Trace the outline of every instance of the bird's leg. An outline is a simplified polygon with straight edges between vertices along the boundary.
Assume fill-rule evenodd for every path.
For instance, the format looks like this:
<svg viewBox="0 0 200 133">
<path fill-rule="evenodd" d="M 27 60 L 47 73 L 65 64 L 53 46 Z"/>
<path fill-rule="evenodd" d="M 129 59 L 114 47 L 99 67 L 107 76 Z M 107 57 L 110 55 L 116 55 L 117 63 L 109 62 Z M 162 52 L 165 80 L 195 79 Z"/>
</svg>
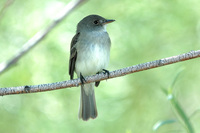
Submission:
<svg viewBox="0 0 200 133">
<path fill-rule="evenodd" d="M 104 69 L 102 69 L 104 74 L 108 74 L 108 79 L 110 75 L 110 72 L 108 70 Z M 95 82 L 95 86 L 98 87 L 100 83 L 100 81 L 96 81 L 98 82 Z M 100 72 L 95 73 L 98 74 L 100 74 Z"/>
<path fill-rule="evenodd" d="M 108 75 L 108 79 L 110 76 L 110 72 L 108 70 L 104 69 L 101 70 L 105 71 L 103 73 Z"/>
<path fill-rule="evenodd" d="M 96 87 L 98 87 L 100 83 L 100 81 L 96 81 L 95 84 Z M 97 74 L 101 73 L 99 72 L 95 73 Z"/>
<path fill-rule="evenodd" d="M 84 84 L 86 81 L 86 80 L 80 72 L 80 79 L 83 86 Z"/>
</svg>

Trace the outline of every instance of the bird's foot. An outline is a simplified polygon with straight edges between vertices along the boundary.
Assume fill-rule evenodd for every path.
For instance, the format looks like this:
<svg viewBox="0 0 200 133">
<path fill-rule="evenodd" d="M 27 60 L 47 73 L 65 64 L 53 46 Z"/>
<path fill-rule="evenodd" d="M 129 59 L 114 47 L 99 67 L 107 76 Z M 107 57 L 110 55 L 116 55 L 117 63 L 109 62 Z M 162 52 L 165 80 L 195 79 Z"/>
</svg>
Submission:
<svg viewBox="0 0 200 133">
<path fill-rule="evenodd" d="M 108 70 L 104 69 L 102 69 L 104 74 L 107 74 L 109 79 L 110 76 L 110 72 Z"/>
<path fill-rule="evenodd" d="M 105 69 L 101 69 L 103 70 L 103 74 L 107 74 L 108 76 L 109 79 L 110 73 L 108 70 Z M 95 82 L 95 86 L 98 87 L 100 83 L 100 81 L 96 81 L 98 82 Z M 97 74 L 100 74 L 100 72 L 97 72 Z"/>
<path fill-rule="evenodd" d="M 80 72 L 80 76 L 81 84 L 84 85 L 84 84 L 86 81 L 86 80 Z"/>
</svg>

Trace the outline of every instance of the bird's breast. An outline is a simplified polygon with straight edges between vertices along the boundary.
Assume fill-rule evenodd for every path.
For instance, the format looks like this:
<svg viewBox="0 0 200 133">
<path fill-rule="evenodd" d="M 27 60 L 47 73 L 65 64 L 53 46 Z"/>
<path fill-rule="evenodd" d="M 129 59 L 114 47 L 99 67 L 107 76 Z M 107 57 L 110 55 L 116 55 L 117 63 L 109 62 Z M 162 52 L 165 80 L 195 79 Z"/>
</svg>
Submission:
<svg viewBox="0 0 200 133">
<path fill-rule="evenodd" d="M 100 39 L 95 38 L 90 40 L 81 41 L 77 42 L 81 44 L 77 44 L 77 57 L 75 69 L 79 77 L 81 72 L 83 76 L 87 76 L 95 74 L 100 71 L 101 71 L 106 68 L 109 62 L 110 52 L 110 42 L 109 37 L 107 38 L 104 37 Z"/>
</svg>

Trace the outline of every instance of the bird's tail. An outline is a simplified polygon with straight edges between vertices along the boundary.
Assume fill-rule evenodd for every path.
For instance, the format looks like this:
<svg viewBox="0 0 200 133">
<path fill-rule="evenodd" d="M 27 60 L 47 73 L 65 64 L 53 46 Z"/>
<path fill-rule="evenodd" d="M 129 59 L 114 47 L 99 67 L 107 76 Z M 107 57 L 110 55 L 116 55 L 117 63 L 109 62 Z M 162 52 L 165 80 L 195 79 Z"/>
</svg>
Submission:
<svg viewBox="0 0 200 133">
<path fill-rule="evenodd" d="M 95 97 L 94 87 L 94 83 L 90 83 L 90 84 L 81 85 L 81 91 L 80 102 L 79 115 L 79 119 L 84 119 L 82 120 L 86 121 L 90 118 L 95 119 L 97 116 L 97 111 Z"/>
</svg>

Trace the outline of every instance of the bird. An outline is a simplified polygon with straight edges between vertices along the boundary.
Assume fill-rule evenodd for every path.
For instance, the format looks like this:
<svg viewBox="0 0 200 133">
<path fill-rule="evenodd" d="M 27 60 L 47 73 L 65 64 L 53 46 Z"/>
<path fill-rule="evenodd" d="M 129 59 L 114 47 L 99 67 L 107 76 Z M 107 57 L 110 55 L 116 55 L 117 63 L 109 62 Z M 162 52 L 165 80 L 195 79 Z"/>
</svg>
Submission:
<svg viewBox="0 0 200 133">
<path fill-rule="evenodd" d="M 109 62 L 110 54 L 111 41 L 106 29 L 107 24 L 116 21 L 112 19 L 106 19 L 98 15 L 93 15 L 93 14 L 85 17 L 77 24 L 77 28 L 75 36 L 72 39 L 70 47 L 69 70 L 70 79 L 74 79 L 74 73 L 76 73 L 77 77 L 80 78 L 82 84 L 81 85 L 80 104 L 79 109 L 79 113 L 78 117 L 83 120 L 86 121 L 90 119 L 94 119 L 96 118 L 98 114 L 96 104 L 94 86 L 98 87 L 100 82 L 101 81 L 98 81 L 94 83 L 84 84 L 86 81 L 84 77 L 93 75 L 99 73 L 103 72 L 108 74 L 109 76 L 109 71 L 105 69 L 107 68 Z"/>
</svg>

